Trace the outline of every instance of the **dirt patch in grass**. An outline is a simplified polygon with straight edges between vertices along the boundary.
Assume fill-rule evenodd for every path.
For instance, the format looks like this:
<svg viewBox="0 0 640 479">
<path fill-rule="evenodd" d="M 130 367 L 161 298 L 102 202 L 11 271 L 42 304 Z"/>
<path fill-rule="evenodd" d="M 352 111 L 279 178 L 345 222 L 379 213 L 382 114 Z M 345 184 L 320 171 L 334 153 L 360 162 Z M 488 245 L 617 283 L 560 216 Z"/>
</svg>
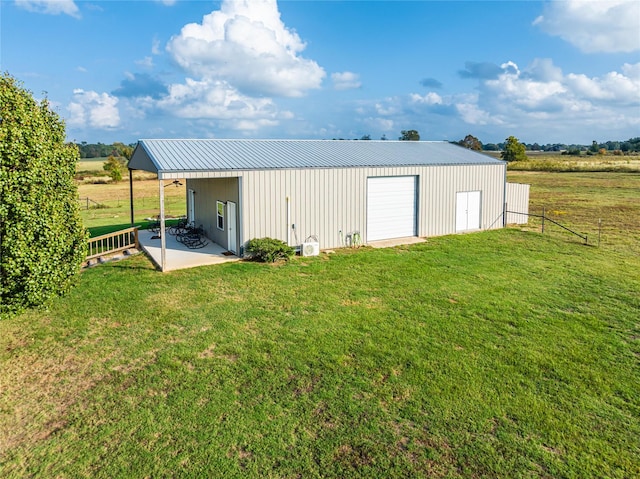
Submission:
<svg viewBox="0 0 640 479">
<path fill-rule="evenodd" d="M 197 355 L 201 359 L 220 359 L 226 361 L 230 363 L 234 363 L 238 360 L 238 356 L 234 354 L 219 354 L 215 352 L 217 345 L 212 343 L 211 345 Z"/>
<path fill-rule="evenodd" d="M 354 446 L 349 444 L 345 444 L 338 447 L 333 454 L 334 461 L 339 463 L 348 469 L 358 469 L 364 466 L 369 466 L 372 462 L 372 458 L 364 445 L 358 445 Z"/>
<path fill-rule="evenodd" d="M 235 459 L 239 465 L 242 469 L 246 469 L 250 461 L 252 461 L 254 455 L 246 446 L 238 445 L 233 445 L 227 453 L 227 457 L 231 459 Z"/>
<path fill-rule="evenodd" d="M 51 434 L 65 425 L 65 414 L 69 406 L 75 403 L 81 394 L 92 387 L 104 377 L 102 373 L 95 371 L 94 362 L 98 358 L 90 358 L 83 354 L 76 354 L 71 350 L 62 350 L 62 354 L 52 344 L 52 347 L 15 355 L 3 362 L 4 373 L 0 375 L 0 452 L 0 459 L 9 450 L 25 444 L 33 444 L 48 438 Z M 13 343 L 10 353 L 14 351 L 17 343 Z"/>
<path fill-rule="evenodd" d="M 382 307 L 380 299 L 376 297 L 368 297 L 363 300 L 359 300 L 351 298 L 346 298 L 341 301 L 341 304 L 346 307 L 360 308 L 373 309 L 379 309 Z"/>
</svg>

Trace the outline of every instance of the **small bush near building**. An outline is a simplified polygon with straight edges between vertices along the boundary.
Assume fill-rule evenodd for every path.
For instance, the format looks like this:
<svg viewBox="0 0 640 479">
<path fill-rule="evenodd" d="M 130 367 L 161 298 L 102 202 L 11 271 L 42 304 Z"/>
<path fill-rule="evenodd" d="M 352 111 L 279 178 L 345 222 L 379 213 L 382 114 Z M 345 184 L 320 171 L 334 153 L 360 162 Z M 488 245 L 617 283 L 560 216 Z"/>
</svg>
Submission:
<svg viewBox="0 0 640 479">
<path fill-rule="evenodd" d="M 282 241 L 266 237 L 268 238 L 253 239 L 249 241 L 246 250 L 251 257 L 261 262 L 274 262 L 280 259 L 287 260 L 295 254 L 295 250 Z"/>
</svg>

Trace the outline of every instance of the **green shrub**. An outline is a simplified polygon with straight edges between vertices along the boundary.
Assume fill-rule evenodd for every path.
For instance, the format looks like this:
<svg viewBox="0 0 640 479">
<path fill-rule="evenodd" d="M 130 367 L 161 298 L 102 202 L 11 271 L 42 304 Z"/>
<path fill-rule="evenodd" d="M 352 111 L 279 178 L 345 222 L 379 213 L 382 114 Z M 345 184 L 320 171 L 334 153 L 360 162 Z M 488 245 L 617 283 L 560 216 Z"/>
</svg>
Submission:
<svg viewBox="0 0 640 479">
<path fill-rule="evenodd" d="M 268 238 L 253 239 L 249 241 L 246 250 L 252 258 L 262 262 L 274 262 L 280 259 L 287 260 L 295 254 L 295 250 L 282 241 L 266 237 Z"/>
<path fill-rule="evenodd" d="M 122 180 L 122 172 L 126 165 L 126 160 L 122 158 L 117 158 L 113 156 L 109 156 L 106 161 L 103 165 L 103 169 L 108 172 L 113 182 L 118 182 Z"/>
<path fill-rule="evenodd" d="M 78 148 L 72 144 L 66 144 L 64 123 L 50 107 L 46 99 L 39 102 L 16 80 L 8 74 L 1 74 L 0 79 L 0 109 L 2 116 L 0 127 L 0 315 L 15 313 L 25 308 L 44 304 L 47 300 L 68 290 L 77 274 L 86 255 L 87 235 L 81 220 L 74 177 L 78 155 Z"/>
</svg>

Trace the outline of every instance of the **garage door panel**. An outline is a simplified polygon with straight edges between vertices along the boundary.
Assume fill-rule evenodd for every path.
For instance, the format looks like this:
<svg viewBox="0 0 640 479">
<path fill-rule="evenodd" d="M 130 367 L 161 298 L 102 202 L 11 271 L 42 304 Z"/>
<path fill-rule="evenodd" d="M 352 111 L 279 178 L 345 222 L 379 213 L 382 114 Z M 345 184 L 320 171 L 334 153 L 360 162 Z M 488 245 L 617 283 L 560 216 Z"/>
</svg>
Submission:
<svg viewBox="0 0 640 479">
<path fill-rule="evenodd" d="M 371 241 L 415 235 L 416 227 L 416 176 L 407 177 L 391 177 L 369 178 L 367 183 L 368 187 L 367 196 L 367 241 Z"/>
</svg>

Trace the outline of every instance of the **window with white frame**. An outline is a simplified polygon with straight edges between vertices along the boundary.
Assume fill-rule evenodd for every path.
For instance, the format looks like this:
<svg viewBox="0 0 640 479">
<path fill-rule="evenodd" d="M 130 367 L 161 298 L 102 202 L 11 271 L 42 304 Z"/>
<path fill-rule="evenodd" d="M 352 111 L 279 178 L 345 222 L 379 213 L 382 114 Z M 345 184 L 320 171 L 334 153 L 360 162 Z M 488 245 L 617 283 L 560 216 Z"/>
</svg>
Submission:
<svg viewBox="0 0 640 479">
<path fill-rule="evenodd" d="M 224 202 L 218 201 L 217 202 L 217 228 L 224 231 Z"/>
</svg>

